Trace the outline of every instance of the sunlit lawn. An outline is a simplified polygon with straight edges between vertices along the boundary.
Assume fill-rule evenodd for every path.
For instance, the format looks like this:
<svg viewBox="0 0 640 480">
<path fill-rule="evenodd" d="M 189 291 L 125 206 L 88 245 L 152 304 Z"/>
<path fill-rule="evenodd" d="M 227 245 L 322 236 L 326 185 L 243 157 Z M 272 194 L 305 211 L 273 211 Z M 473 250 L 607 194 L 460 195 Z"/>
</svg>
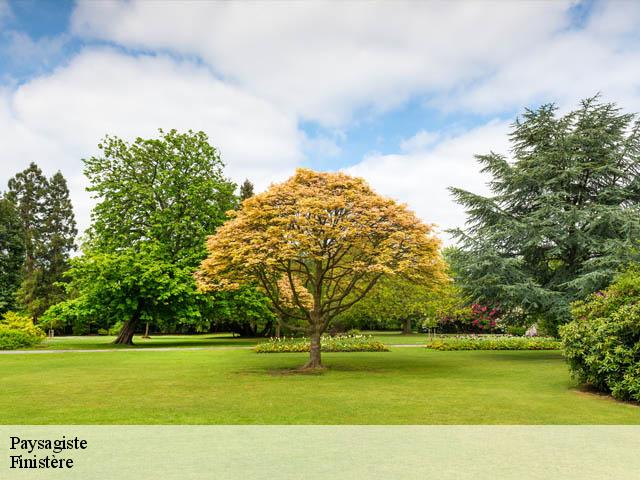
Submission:
<svg viewBox="0 0 640 480">
<path fill-rule="evenodd" d="M 173 348 L 186 347 L 213 347 L 250 346 L 267 340 L 263 338 L 242 338 L 229 333 L 221 333 L 217 334 L 183 335 L 152 335 L 150 339 L 145 339 L 140 336 L 134 337 L 134 348 L 156 348 L 169 347 Z M 59 350 L 74 349 L 86 349 L 131 348 L 127 346 L 117 346 L 113 344 L 114 336 L 94 336 L 63 336 L 46 339 L 42 344 L 35 347 L 37 349 Z M 362 332 L 373 335 L 377 340 L 389 345 L 396 345 L 400 344 L 415 345 L 424 344 L 427 338 L 426 334 L 418 334 L 404 335 L 398 332 Z"/>
<path fill-rule="evenodd" d="M 249 350 L 200 350 L 89 352 L 31 355 L 0 355 L 0 423 L 8 424 L 640 424 L 640 407 L 578 390 L 571 381 L 565 364 L 558 352 L 440 352 L 417 348 L 393 348 L 389 353 L 337 353 L 323 355 L 328 371 L 320 375 L 303 375 L 287 371 L 304 363 L 305 354 L 257 354 Z"/>
</svg>

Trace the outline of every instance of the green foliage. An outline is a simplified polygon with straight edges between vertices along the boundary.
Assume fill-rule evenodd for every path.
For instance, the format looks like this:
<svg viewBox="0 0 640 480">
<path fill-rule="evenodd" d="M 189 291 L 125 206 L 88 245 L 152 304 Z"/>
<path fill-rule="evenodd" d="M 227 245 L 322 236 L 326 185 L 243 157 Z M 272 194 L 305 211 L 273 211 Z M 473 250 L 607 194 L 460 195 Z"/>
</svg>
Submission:
<svg viewBox="0 0 640 480">
<path fill-rule="evenodd" d="M 366 335 L 344 335 L 330 336 L 326 335 L 321 337 L 321 348 L 323 352 L 379 352 L 388 351 L 384 344 L 378 341 L 374 340 L 372 336 Z M 258 353 L 290 353 L 309 352 L 310 348 L 310 340 L 307 338 L 272 338 L 267 342 L 258 345 L 253 349 Z"/>
<path fill-rule="evenodd" d="M 271 330 L 276 321 L 276 317 L 271 309 L 269 299 L 262 293 L 252 286 L 248 285 L 243 285 L 236 290 L 211 293 L 211 305 L 207 316 L 216 326 L 220 330 L 229 331 L 248 336 L 264 336 Z"/>
<path fill-rule="evenodd" d="M 459 189 L 452 189 L 455 199 L 467 209 L 469 228 L 454 232 L 462 247 L 452 255 L 456 278 L 472 301 L 485 304 L 497 302 L 515 323 L 538 323 L 544 330 L 553 333 L 557 325 L 570 320 L 569 303 L 607 286 L 620 267 L 637 258 L 640 229 L 640 124 L 636 115 L 624 114 L 613 104 L 602 103 L 596 97 L 582 101 L 581 108 L 559 117 L 555 105 L 544 105 L 536 110 L 528 110 L 514 124 L 510 135 L 513 161 L 495 153 L 477 156 L 484 172 L 491 176 L 491 196 L 485 197 Z"/>
<path fill-rule="evenodd" d="M 574 320 L 560 329 L 563 345 L 564 353 L 572 373 L 578 380 L 603 392 L 609 392 L 617 399 L 640 401 L 640 271 L 635 267 L 624 273 L 606 290 L 591 295 L 587 300 L 575 303 L 572 311 Z"/>
<path fill-rule="evenodd" d="M 69 282 L 67 289 L 71 299 L 53 307 L 46 314 L 47 320 L 92 330 L 108 329 L 119 323 L 124 327 L 117 343 L 129 343 L 137 326 L 143 321 L 154 323 L 156 327 L 165 328 L 181 323 L 198 327 L 204 324 L 203 314 L 210 306 L 210 300 L 197 291 L 192 274 L 205 255 L 205 239 L 225 220 L 225 212 L 236 206 L 235 185 L 223 176 L 223 164 L 217 151 L 203 132 L 178 133 L 174 130 L 167 132 L 160 131 L 159 139 L 137 139 L 132 144 L 116 137 L 107 136 L 99 146 L 103 155 L 85 159 L 85 173 L 91 183 L 89 189 L 98 201 L 92 213 L 92 223 L 83 257 L 74 260 L 66 277 Z"/>
<path fill-rule="evenodd" d="M 76 225 L 66 181 L 59 171 L 48 181 L 34 162 L 27 169 L 19 173 L 9 181 L 7 197 L 15 204 L 19 215 L 25 249 L 22 283 L 16 293 L 18 305 L 36 319 L 50 306 L 62 300 L 64 296 L 64 289 L 58 284 L 62 279 L 62 275 L 67 268 L 70 254 L 75 249 Z"/>
<path fill-rule="evenodd" d="M 226 219 L 225 212 L 236 206 L 235 185 L 223 176 L 223 165 L 219 153 L 209 142 L 207 135 L 201 132 L 178 133 L 175 129 L 168 132 L 159 130 L 159 138 L 153 139 L 138 138 L 131 144 L 117 137 L 106 136 L 100 145 L 102 156 L 85 159 L 85 174 L 92 184 L 88 189 L 99 201 L 92 213 L 93 223 L 90 230 L 91 245 L 101 251 L 111 251 L 143 242 L 155 242 L 164 248 L 163 256 L 168 260 L 182 264 L 196 265 L 205 255 L 204 240 Z"/>
<path fill-rule="evenodd" d="M 507 325 L 505 329 L 506 333 L 513 336 L 524 336 L 527 330 L 527 327 L 520 326 L 516 325 Z"/>
<path fill-rule="evenodd" d="M 252 183 L 247 179 L 245 179 L 245 180 L 240 187 L 240 193 L 239 198 L 240 202 L 241 202 L 253 196 L 254 194 L 254 187 Z"/>
<path fill-rule="evenodd" d="M 14 204 L 9 200 L 5 198 L 0 198 L 0 313 L 6 312 L 15 306 L 15 295 L 21 280 L 22 266 L 24 262 L 25 247 L 24 242 L 24 234 L 19 216 Z"/>
<path fill-rule="evenodd" d="M 0 350 L 9 350 L 34 346 L 41 341 L 45 336 L 41 329 L 35 326 L 31 318 L 27 316 L 13 312 L 6 312 L 0 321 Z"/>
<path fill-rule="evenodd" d="M 114 325 L 124 323 L 135 317 L 137 322 L 150 321 L 163 328 L 178 321 L 184 324 L 197 324 L 201 319 L 201 309 L 206 306 L 207 298 L 195 290 L 192 268 L 175 264 L 165 259 L 163 246 L 146 243 L 134 248 L 123 249 L 114 253 L 103 253 L 96 251 L 87 251 L 84 256 L 73 259 L 71 269 L 64 275 L 68 280 L 67 288 L 72 298 L 50 308 L 43 317 L 43 324 L 53 328 L 63 325 L 73 326 L 75 333 L 88 333 L 101 328 L 108 329 Z"/>
<path fill-rule="evenodd" d="M 559 350 L 561 346 L 560 342 L 552 338 L 537 337 L 533 338 L 511 337 L 487 336 L 469 336 L 465 337 L 442 337 L 429 340 L 425 348 L 442 351 L 461 350 Z"/>
<path fill-rule="evenodd" d="M 406 333 L 410 333 L 413 325 L 420 322 L 433 313 L 432 302 L 438 297 L 434 292 L 438 286 L 434 285 L 420 285 L 397 276 L 382 278 L 367 296 L 344 313 L 336 320 L 337 324 L 362 327 L 368 329 L 395 329 L 402 328 Z"/>
</svg>

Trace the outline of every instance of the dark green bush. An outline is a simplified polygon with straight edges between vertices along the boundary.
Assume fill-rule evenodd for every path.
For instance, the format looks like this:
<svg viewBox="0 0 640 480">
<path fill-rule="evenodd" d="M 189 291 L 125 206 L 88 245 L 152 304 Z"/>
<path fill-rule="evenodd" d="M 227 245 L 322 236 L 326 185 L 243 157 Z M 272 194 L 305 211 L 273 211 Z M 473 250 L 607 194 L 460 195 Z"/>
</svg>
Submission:
<svg viewBox="0 0 640 480">
<path fill-rule="evenodd" d="M 591 295 L 586 301 L 574 303 L 572 311 L 574 320 L 560 329 L 564 353 L 573 376 L 581 382 L 598 390 L 612 394 L 616 399 L 640 401 L 640 271 L 636 268 L 624 273 L 607 290 Z"/>
<path fill-rule="evenodd" d="M 388 351 L 385 345 L 378 341 L 367 335 L 342 335 L 338 336 L 323 336 L 321 342 L 321 352 L 373 352 Z M 267 342 L 258 345 L 253 349 L 258 353 L 287 353 L 308 352 L 310 348 L 310 342 L 308 338 L 286 338 L 272 338 Z"/>
</svg>

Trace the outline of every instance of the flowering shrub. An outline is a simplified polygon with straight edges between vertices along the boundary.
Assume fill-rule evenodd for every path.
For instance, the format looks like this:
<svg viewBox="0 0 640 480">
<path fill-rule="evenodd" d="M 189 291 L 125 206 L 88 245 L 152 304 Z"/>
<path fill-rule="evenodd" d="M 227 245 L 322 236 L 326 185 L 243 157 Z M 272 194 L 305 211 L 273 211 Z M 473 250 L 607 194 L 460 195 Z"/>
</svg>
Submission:
<svg viewBox="0 0 640 480">
<path fill-rule="evenodd" d="M 466 307 L 456 309 L 455 311 L 447 315 L 442 315 L 438 320 L 438 328 L 441 332 L 446 333 L 470 332 L 471 333 L 491 333 L 500 331 L 500 327 L 498 321 L 502 313 L 498 306 L 481 305 L 476 303 Z"/>
<path fill-rule="evenodd" d="M 18 314 L 14 312 L 6 312 L 0 321 L 0 350 L 11 350 L 21 348 L 30 347 L 40 342 L 45 336 L 44 332 L 39 328 L 34 325 L 32 319 L 25 315 Z"/>
<path fill-rule="evenodd" d="M 560 349 L 560 342 L 555 339 L 542 337 L 530 338 L 490 335 L 475 336 L 469 335 L 468 336 L 448 337 L 439 337 L 431 339 L 426 343 L 426 348 L 431 349 L 444 351 L 461 350 L 555 350 Z"/>
<path fill-rule="evenodd" d="M 583 302 L 577 302 L 573 305 L 572 312 L 574 320 L 560 328 L 564 353 L 573 376 L 583 383 L 604 392 L 611 393 L 616 399 L 640 401 L 640 270 L 630 270 L 622 275 L 608 288 L 602 292 L 597 292 Z"/>
<path fill-rule="evenodd" d="M 321 350 L 324 352 L 375 352 L 388 351 L 385 345 L 378 341 L 374 340 L 372 336 L 368 335 L 347 335 L 333 336 L 323 335 L 321 341 Z M 254 349 L 257 353 L 286 353 L 309 352 L 310 348 L 310 342 L 308 338 L 290 338 L 283 337 L 279 338 L 271 338 L 268 342 L 257 345 Z"/>
</svg>

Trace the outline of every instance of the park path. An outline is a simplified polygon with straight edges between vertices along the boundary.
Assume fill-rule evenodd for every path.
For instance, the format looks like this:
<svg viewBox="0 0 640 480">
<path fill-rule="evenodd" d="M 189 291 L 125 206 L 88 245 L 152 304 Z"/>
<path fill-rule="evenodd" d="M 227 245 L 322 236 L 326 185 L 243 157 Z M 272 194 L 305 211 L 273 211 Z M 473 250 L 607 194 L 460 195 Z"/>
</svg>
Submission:
<svg viewBox="0 0 640 480">
<path fill-rule="evenodd" d="M 14 350 L 4 351 L 0 350 L 0 355 L 19 355 L 42 354 L 84 353 L 122 352 L 143 352 L 147 351 L 151 352 L 164 351 L 191 351 L 214 350 L 245 350 L 252 349 L 254 346 L 214 346 L 210 347 L 146 347 L 95 349 L 80 349 L 40 350 Z M 424 345 L 416 344 L 387 344 L 386 347 L 395 348 L 421 347 Z"/>
</svg>

